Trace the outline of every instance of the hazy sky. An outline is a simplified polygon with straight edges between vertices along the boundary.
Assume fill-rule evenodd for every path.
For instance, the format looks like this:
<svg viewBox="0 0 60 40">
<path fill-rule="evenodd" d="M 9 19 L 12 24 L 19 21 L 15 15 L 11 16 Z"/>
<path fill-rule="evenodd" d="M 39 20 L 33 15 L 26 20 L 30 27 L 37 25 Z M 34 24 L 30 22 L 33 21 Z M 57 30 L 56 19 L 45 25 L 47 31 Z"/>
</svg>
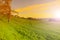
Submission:
<svg viewBox="0 0 60 40">
<path fill-rule="evenodd" d="M 60 0 L 13 0 L 12 3 L 12 8 L 15 9 L 16 9 L 16 11 L 20 13 L 19 16 L 23 17 L 27 17 L 40 18 L 47 18 L 56 17 L 60 17 Z"/>
<path fill-rule="evenodd" d="M 53 0 L 13 0 L 12 3 L 12 8 L 16 9 L 14 8 L 20 8 L 25 7 L 31 5 L 40 4 L 50 2 L 55 1 Z"/>
</svg>

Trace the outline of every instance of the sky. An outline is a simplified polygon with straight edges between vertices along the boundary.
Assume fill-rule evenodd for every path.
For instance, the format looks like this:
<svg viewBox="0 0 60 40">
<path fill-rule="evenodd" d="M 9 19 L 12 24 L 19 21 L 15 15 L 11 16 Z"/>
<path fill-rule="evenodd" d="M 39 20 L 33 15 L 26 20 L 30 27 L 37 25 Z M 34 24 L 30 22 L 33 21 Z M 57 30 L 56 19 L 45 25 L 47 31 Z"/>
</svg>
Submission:
<svg viewBox="0 0 60 40">
<path fill-rule="evenodd" d="M 37 4 L 41 4 L 51 2 L 55 0 L 12 0 L 12 6 L 15 10 L 15 8 L 20 8 L 28 6 Z"/>
<path fill-rule="evenodd" d="M 58 9 L 59 12 L 60 5 L 59 7 L 60 3 L 59 0 L 13 0 L 12 3 L 12 9 L 16 10 L 16 11 L 20 13 L 18 15 L 21 17 L 27 17 L 40 18 L 52 18 L 56 16 L 57 18 L 57 16 L 60 17 L 58 15 L 60 14 L 56 15 L 55 15 Z"/>
</svg>

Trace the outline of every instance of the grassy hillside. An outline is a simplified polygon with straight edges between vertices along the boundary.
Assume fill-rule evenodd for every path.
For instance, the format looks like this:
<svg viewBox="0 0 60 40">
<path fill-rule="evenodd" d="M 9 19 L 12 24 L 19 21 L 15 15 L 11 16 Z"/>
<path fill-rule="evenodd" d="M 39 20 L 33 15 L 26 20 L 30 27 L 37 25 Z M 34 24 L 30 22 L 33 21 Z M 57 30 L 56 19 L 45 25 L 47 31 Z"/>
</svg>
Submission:
<svg viewBox="0 0 60 40">
<path fill-rule="evenodd" d="M 60 40 L 60 25 L 58 24 L 48 23 L 37 20 L 23 19 L 24 18 L 14 17 L 12 15 L 12 18 L 8 24 L 8 22 L 6 16 L 3 17 L 2 15 L 0 18 L 0 40 Z"/>
</svg>

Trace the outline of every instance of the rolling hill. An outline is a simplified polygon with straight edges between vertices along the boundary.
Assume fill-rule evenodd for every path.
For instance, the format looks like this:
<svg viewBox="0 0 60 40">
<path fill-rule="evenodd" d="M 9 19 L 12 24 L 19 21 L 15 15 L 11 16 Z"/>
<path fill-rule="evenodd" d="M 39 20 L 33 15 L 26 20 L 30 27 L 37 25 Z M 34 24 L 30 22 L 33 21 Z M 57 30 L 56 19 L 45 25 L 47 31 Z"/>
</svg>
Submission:
<svg viewBox="0 0 60 40">
<path fill-rule="evenodd" d="M 37 20 L 24 18 L 21 18 L 17 16 L 12 16 L 10 22 L 7 21 L 7 19 L 6 15 L 2 16 L 1 14 L 0 17 L 0 40 L 60 40 L 60 28 L 58 24 L 56 24 L 44 22 L 41 20 Z"/>
</svg>

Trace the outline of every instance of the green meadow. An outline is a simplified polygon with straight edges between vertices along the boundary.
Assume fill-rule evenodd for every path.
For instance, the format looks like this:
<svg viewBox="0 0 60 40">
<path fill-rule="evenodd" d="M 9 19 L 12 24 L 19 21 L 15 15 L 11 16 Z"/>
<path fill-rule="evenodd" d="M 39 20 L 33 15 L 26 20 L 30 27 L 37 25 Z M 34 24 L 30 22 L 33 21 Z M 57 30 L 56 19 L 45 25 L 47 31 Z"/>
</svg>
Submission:
<svg viewBox="0 0 60 40">
<path fill-rule="evenodd" d="M 41 20 L 29 19 L 17 17 L 12 17 L 14 16 L 10 17 L 13 18 L 8 22 L 6 17 L 4 16 L 5 17 L 1 16 L 0 19 L 0 40 L 60 40 L 60 24 L 53 23 L 45 22 Z"/>
</svg>

